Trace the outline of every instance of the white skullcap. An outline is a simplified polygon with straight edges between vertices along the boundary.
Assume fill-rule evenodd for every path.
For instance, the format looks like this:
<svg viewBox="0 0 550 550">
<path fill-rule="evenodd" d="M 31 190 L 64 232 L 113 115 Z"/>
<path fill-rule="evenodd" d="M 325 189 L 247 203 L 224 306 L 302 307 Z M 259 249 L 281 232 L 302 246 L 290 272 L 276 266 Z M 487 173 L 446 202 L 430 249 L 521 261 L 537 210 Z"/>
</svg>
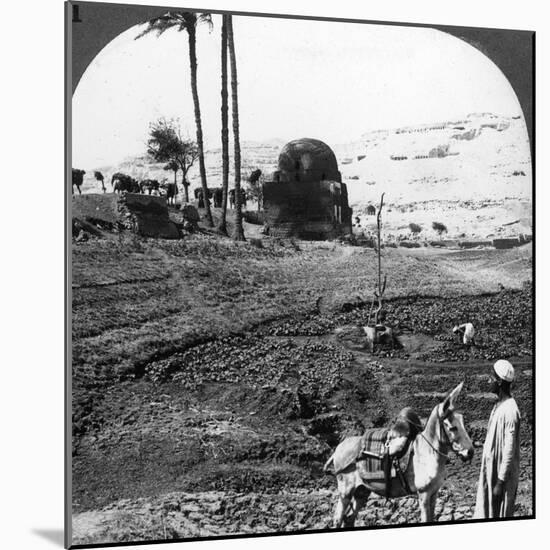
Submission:
<svg viewBox="0 0 550 550">
<path fill-rule="evenodd" d="M 505 360 L 499 360 L 495 362 L 494 367 L 493 367 L 496 374 L 503 380 L 508 382 L 512 382 L 515 377 L 514 367 L 509 361 Z"/>
</svg>

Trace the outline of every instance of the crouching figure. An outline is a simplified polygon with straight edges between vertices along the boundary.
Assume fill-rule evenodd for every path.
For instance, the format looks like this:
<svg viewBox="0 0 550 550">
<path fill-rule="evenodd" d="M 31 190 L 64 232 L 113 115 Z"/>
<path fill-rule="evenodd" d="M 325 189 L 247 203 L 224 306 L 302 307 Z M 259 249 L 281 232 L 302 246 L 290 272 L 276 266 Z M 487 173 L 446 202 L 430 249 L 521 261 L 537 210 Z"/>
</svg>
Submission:
<svg viewBox="0 0 550 550">
<path fill-rule="evenodd" d="M 459 343 L 463 343 L 465 345 L 475 345 L 475 330 L 473 324 L 469 322 L 453 326 L 453 332 L 457 337 Z"/>
</svg>

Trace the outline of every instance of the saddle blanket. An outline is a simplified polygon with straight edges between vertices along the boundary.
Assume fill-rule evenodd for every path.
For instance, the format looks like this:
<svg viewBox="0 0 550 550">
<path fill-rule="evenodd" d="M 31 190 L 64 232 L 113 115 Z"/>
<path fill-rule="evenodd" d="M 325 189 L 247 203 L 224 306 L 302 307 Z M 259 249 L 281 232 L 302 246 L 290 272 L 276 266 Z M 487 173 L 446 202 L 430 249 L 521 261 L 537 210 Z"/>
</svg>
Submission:
<svg viewBox="0 0 550 550">
<path fill-rule="evenodd" d="M 385 444 L 389 429 L 372 429 L 366 431 L 362 438 L 362 445 L 361 452 L 357 459 L 358 470 L 362 479 L 366 481 L 385 480 L 384 466 L 387 464 L 388 456 L 386 456 L 381 460 L 370 456 L 363 451 L 383 456 L 386 450 Z M 401 472 L 406 472 L 411 457 L 412 445 L 409 443 L 402 453 L 396 457 Z M 393 480 L 399 476 L 393 463 L 390 466 L 390 473 L 389 478 Z"/>
<path fill-rule="evenodd" d="M 385 455 L 385 442 L 386 442 L 389 430 L 385 427 L 380 429 L 370 429 L 366 431 L 362 437 L 361 453 L 365 451 L 381 456 Z M 383 478 L 383 461 L 365 454 L 357 458 L 363 462 L 361 470 L 362 469 L 363 472 L 371 474 L 380 474 L 381 478 Z"/>
<path fill-rule="evenodd" d="M 365 481 L 370 480 L 385 480 L 384 467 L 387 459 L 381 459 L 368 455 L 371 453 L 384 458 L 386 450 L 385 445 L 389 431 L 388 427 L 380 429 L 369 429 L 361 436 L 348 437 L 341 444 L 333 456 L 334 464 L 333 463 L 335 473 L 341 472 L 353 464 L 356 464 L 360 475 Z M 407 450 L 399 459 L 399 465 L 403 473 L 407 469 L 411 453 L 412 445 L 409 445 Z M 390 473 L 390 478 L 397 478 L 397 473 L 392 463 Z"/>
<path fill-rule="evenodd" d="M 334 464 L 334 469 L 336 473 L 341 472 L 353 464 L 361 462 L 361 468 L 373 472 L 379 473 L 383 476 L 383 466 L 381 460 L 373 457 L 368 457 L 361 453 L 365 450 L 381 456 L 385 453 L 385 444 L 389 430 L 386 427 L 381 429 L 372 429 L 368 430 L 361 436 L 354 436 L 346 438 L 338 447 L 333 456 Z"/>
</svg>

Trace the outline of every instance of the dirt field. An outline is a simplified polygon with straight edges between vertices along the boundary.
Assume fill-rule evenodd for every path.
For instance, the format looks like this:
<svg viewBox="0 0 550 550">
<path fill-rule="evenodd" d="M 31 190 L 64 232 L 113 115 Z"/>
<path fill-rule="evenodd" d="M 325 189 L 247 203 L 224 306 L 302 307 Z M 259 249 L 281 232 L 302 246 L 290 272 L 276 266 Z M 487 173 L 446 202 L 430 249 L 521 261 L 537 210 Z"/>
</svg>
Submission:
<svg viewBox="0 0 550 550">
<path fill-rule="evenodd" d="M 487 392 L 486 373 L 496 357 L 507 357 L 517 366 L 518 380 L 514 392 L 522 414 L 521 480 L 515 515 L 531 514 L 532 396 L 532 304 L 530 244 L 511 250 L 446 251 L 437 249 L 384 249 L 383 267 L 388 276 L 387 322 L 399 331 L 402 349 L 367 354 L 355 332 L 366 321 L 376 273 L 375 251 L 341 244 L 265 241 L 261 247 L 203 234 L 172 242 L 113 235 L 73 244 L 73 543 L 121 542 L 228 534 L 325 529 L 329 524 L 335 499 L 335 477 L 322 472 L 322 466 L 341 437 L 385 424 L 405 405 L 413 406 L 424 418 L 444 394 L 462 380 L 466 381 L 460 401 L 468 430 L 477 447 L 481 446 L 493 401 Z M 470 465 L 453 458 L 436 512 L 437 521 L 468 519 L 472 515 L 481 452 L 480 448 Z M 419 512 L 413 498 L 389 502 L 373 497 L 359 517 L 358 526 L 418 522 Z M 468 319 L 478 328 L 477 346 L 467 350 L 453 341 L 449 329 Z"/>
</svg>

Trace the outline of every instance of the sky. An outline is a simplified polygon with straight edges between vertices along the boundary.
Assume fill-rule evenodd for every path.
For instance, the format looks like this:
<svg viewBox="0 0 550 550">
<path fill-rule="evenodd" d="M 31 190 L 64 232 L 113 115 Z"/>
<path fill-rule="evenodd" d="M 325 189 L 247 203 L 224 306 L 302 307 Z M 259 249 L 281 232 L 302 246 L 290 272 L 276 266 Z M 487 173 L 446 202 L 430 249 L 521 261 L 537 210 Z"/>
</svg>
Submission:
<svg viewBox="0 0 550 550">
<path fill-rule="evenodd" d="M 496 65 L 478 50 L 455 37 L 434 29 L 336 22 L 233 16 L 239 90 L 240 135 L 242 141 L 263 141 L 277 138 L 286 142 L 303 137 L 317 138 L 332 146 L 356 140 L 367 131 L 462 118 L 471 112 L 490 112 L 503 116 L 521 115 L 521 108 L 511 86 Z M 87 170 L 116 163 L 131 155 L 144 154 L 149 124 L 161 117 L 179 117 L 183 133 L 194 139 L 195 130 L 186 34 L 171 30 L 158 37 L 154 34 L 133 40 L 144 27 L 136 26 L 118 36 L 101 51 L 86 70 L 73 96 L 73 165 Z M 205 145 L 206 149 L 220 147 L 220 39 L 221 15 L 213 15 L 214 29 L 202 26 L 197 37 L 198 83 Z"/>
</svg>

